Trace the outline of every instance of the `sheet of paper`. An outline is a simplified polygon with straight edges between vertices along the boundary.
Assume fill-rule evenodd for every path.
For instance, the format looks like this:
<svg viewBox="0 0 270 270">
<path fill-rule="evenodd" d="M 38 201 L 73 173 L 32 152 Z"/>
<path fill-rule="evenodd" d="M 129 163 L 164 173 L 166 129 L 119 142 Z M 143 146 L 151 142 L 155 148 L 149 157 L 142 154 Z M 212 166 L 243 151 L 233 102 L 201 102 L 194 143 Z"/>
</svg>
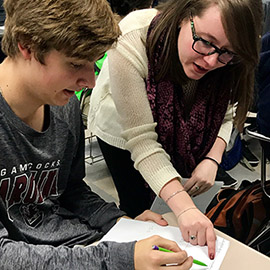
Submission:
<svg viewBox="0 0 270 270">
<path fill-rule="evenodd" d="M 229 241 L 218 236 L 217 235 L 216 248 L 216 255 L 214 260 L 210 260 L 208 256 L 207 246 L 199 247 L 201 246 L 194 246 L 184 241 L 181 234 L 179 227 L 169 226 L 164 227 L 156 224 L 152 222 L 146 222 L 129 219 L 122 218 L 100 241 L 106 241 L 127 242 L 136 240 L 140 240 L 154 235 L 158 235 L 163 237 L 174 241 L 178 243 L 179 247 L 184 250 L 195 259 L 196 259 L 207 264 L 207 267 L 199 266 L 194 263 L 191 269 L 207 269 L 218 270 L 227 251 L 229 246 Z"/>
</svg>

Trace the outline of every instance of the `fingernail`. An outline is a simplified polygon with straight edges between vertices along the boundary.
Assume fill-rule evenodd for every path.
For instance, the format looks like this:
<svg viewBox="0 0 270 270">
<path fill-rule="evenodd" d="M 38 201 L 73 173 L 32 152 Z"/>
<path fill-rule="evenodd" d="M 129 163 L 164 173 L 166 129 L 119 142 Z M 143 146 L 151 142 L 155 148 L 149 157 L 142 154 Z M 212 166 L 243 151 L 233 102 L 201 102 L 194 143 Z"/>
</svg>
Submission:
<svg viewBox="0 0 270 270">
<path fill-rule="evenodd" d="M 212 261 L 214 258 L 214 254 L 210 254 L 210 256 L 209 256 Z"/>
</svg>

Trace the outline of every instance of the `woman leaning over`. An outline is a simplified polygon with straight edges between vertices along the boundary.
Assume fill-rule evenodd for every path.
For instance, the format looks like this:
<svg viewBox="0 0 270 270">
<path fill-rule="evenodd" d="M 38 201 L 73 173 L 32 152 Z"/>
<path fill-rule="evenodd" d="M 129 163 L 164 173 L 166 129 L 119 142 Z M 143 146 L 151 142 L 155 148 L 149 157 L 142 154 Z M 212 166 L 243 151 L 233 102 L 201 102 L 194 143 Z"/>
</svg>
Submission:
<svg viewBox="0 0 270 270">
<path fill-rule="evenodd" d="M 254 70 L 258 61 L 262 14 L 262 2 L 257 0 L 170 0 L 157 8 L 132 12 L 120 22 L 122 35 L 114 48 L 108 52 L 108 60 L 103 67 L 90 101 L 89 126 L 98 137 L 101 149 L 111 173 L 120 198 L 120 208 L 133 216 L 150 207 L 153 197 L 152 191 L 163 199 L 173 211 L 177 217 L 184 239 L 195 245 L 208 245 L 209 258 L 214 258 L 215 250 L 215 235 L 212 224 L 195 206 L 190 196 L 195 196 L 209 189 L 214 183 L 218 165 L 230 136 L 233 121 L 238 125 L 243 124 L 250 104 L 253 90 Z M 237 104 L 236 114 L 233 119 L 233 104 Z M 181 182 L 182 177 L 189 178 L 184 186 Z"/>
</svg>

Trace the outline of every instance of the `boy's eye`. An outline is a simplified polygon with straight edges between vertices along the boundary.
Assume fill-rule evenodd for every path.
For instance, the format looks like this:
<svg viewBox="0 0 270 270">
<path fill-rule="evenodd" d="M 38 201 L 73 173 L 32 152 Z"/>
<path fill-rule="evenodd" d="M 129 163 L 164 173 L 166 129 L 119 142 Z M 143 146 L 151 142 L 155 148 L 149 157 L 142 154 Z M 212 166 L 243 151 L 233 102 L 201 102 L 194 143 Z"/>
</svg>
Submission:
<svg viewBox="0 0 270 270">
<path fill-rule="evenodd" d="M 73 67 L 72 68 L 78 69 L 82 67 L 84 65 L 81 64 L 71 63 L 69 64 Z"/>
</svg>

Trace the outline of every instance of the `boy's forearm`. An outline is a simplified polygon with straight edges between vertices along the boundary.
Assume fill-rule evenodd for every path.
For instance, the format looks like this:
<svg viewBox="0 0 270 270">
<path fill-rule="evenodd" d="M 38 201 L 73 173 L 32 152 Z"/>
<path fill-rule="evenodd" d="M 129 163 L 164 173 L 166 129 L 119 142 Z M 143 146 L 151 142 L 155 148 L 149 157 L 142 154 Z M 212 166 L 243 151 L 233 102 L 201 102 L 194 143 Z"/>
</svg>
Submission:
<svg viewBox="0 0 270 270">
<path fill-rule="evenodd" d="M 0 250 L 1 264 L 4 270 L 26 270 L 24 269 L 33 270 L 37 269 L 42 270 L 42 269 L 51 270 L 59 269 L 72 270 L 83 270 L 87 269 L 96 270 L 106 269 L 117 270 L 128 270 L 134 269 L 134 248 L 135 242 L 123 243 L 125 244 L 110 242 L 103 242 L 96 246 L 78 247 L 70 248 L 63 246 L 55 247 L 47 245 L 33 245 L 22 242 L 18 242 L 6 239 L 0 239 L 0 244 L 1 248 Z"/>
</svg>

